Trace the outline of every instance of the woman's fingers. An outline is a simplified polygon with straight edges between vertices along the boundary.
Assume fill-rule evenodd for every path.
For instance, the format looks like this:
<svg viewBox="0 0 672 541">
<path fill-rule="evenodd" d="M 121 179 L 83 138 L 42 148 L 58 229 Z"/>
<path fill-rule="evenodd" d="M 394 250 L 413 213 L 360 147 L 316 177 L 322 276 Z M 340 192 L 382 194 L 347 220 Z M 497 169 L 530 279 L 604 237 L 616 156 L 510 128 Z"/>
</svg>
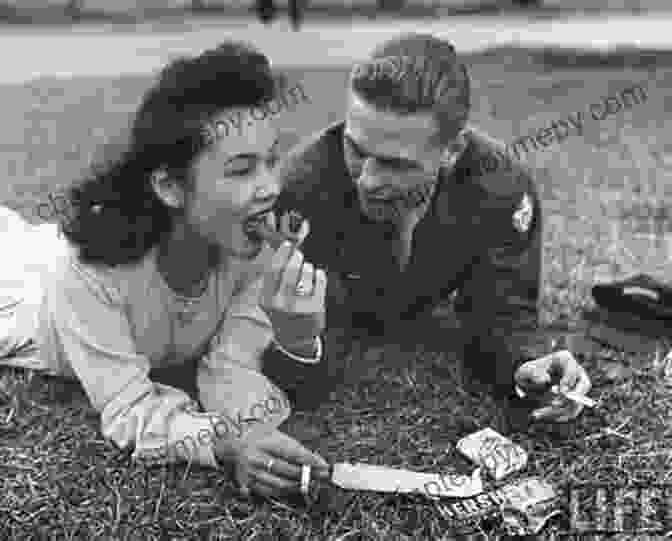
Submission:
<svg viewBox="0 0 672 541">
<path fill-rule="evenodd" d="M 297 483 L 300 481 L 301 471 L 301 465 L 291 463 L 277 456 L 271 456 L 270 454 L 264 456 L 263 461 L 256 461 L 254 466 L 257 472 L 264 472 L 272 475 L 273 476 Z M 269 463 L 270 465 L 270 472 L 269 469 Z"/>
<path fill-rule="evenodd" d="M 292 295 L 294 294 L 302 272 L 302 268 L 304 260 L 303 255 L 299 250 L 295 250 L 290 258 L 283 275 L 280 290 L 282 292 L 287 292 Z"/>
<path fill-rule="evenodd" d="M 289 463 L 300 465 L 308 465 L 322 469 L 328 469 L 328 463 L 320 456 L 310 451 L 294 439 L 281 432 L 277 432 L 272 439 L 266 439 L 260 443 L 260 448 L 274 457 L 282 459 Z"/>
<path fill-rule="evenodd" d="M 304 261 L 298 280 L 290 292 L 291 295 L 306 296 L 312 296 L 315 290 L 314 275 L 315 274 L 313 265 Z"/>
<path fill-rule="evenodd" d="M 310 233 L 310 226 L 308 220 L 303 220 L 299 228 L 298 234 L 297 247 L 301 245 Z"/>
<path fill-rule="evenodd" d="M 322 269 L 316 269 L 314 274 L 315 278 L 314 296 L 319 300 L 320 304 L 324 304 L 326 297 L 327 283 L 327 279 L 326 272 Z"/>
<path fill-rule="evenodd" d="M 288 241 L 282 243 L 271 259 L 271 263 L 264 273 L 264 282 L 262 290 L 262 298 L 267 302 L 274 298 L 278 291 L 283 277 L 284 270 L 287 266 L 290 259 L 295 253 L 293 244 Z"/>
<path fill-rule="evenodd" d="M 269 487 L 276 491 L 285 492 L 298 492 L 300 485 L 300 474 L 298 479 L 283 477 L 269 473 L 264 470 L 257 470 L 254 474 L 254 479 L 253 484 L 260 483 Z"/>
</svg>

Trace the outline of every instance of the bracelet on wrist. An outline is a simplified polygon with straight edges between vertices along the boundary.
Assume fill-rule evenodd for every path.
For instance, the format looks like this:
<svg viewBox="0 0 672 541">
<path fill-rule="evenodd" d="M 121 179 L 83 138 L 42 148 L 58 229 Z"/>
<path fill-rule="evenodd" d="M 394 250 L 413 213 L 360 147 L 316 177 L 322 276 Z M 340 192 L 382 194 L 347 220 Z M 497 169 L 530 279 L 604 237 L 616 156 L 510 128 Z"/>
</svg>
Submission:
<svg viewBox="0 0 672 541">
<path fill-rule="evenodd" d="M 315 345 L 315 354 L 312 358 L 300 356 L 293 353 L 281 345 L 278 341 L 274 341 L 275 348 L 285 355 L 293 360 L 306 364 L 314 364 L 318 363 L 321 359 L 323 351 L 321 336 L 317 336 L 312 340 Z"/>
</svg>

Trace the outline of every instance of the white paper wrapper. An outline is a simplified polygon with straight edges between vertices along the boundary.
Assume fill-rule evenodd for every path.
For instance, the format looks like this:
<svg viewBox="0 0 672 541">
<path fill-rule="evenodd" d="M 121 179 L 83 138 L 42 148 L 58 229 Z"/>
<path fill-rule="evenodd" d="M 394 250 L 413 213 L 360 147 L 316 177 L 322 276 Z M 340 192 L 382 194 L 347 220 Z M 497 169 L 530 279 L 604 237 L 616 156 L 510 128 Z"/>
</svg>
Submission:
<svg viewBox="0 0 672 541">
<path fill-rule="evenodd" d="M 373 465 L 362 464 L 336 463 L 333 470 L 332 482 L 343 489 L 395 493 L 412 493 L 421 494 L 430 498 L 448 497 L 453 498 L 466 498 L 483 492 L 483 486 L 480 474 L 480 468 L 475 469 L 471 476 L 452 474 L 424 473 Z"/>
<path fill-rule="evenodd" d="M 523 469 L 527 463 L 527 454 L 524 449 L 491 428 L 486 428 L 461 439 L 456 446 L 458 451 L 478 465 L 483 466 L 494 480 L 500 480 L 512 473 Z"/>
</svg>

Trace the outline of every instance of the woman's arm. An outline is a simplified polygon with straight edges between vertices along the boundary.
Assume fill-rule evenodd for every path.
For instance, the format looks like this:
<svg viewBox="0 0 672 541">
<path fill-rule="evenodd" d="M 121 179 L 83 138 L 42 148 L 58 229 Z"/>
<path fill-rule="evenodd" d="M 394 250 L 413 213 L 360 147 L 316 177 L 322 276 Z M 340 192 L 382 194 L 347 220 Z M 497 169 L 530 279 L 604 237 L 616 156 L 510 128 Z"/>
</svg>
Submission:
<svg viewBox="0 0 672 541">
<path fill-rule="evenodd" d="M 247 438 L 251 432 L 269 432 L 275 429 L 289 417 L 291 408 L 286 396 L 275 384 L 262 374 L 263 358 L 273 339 L 273 331 L 269 319 L 258 304 L 262 285 L 261 275 L 252 271 L 243 278 L 228 310 L 225 318 L 210 345 L 210 353 L 202 359 L 199 365 L 197 380 L 200 401 L 205 410 L 221 412 L 235 421 L 241 428 L 243 438 Z"/>
<path fill-rule="evenodd" d="M 135 447 L 133 458 L 169 461 L 193 460 L 201 464 L 216 467 L 212 440 L 207 434 L 236 435 L 232 422 L 214 414 L 198 413 L 196 405 L 184 391 L 152 382 L 148 376 L 150 364 L 146 357 L 137 353 L 126 312 L 124 300 L 109 271 L 101 271 L 80 264 L 71 257 L 54 276 L 54 281 L 50 284 L 43 308 L 41 331 L 38 336 L 42 346 L 62 351 L 84 388 L 93 405 L 101 414 L 101 429 L 104 436 L 111 439 L 121 448 Z"/>
</svg>

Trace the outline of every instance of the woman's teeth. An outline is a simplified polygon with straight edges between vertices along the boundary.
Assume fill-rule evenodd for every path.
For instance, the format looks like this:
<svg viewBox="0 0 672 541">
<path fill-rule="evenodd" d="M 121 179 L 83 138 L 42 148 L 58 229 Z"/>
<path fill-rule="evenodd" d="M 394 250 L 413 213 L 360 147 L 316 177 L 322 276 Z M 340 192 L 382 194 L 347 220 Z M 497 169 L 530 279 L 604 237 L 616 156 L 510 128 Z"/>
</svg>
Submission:
<svg viewBox="0 0 672 541">
<path fill-rule="evenodd" d="M 254 216 L 247 219 L 245 223 L 245 230 L 256 230 L 260 224 L 267 223 L 270 212 L 266 212 L 266 213 Z"/>
</svg>

